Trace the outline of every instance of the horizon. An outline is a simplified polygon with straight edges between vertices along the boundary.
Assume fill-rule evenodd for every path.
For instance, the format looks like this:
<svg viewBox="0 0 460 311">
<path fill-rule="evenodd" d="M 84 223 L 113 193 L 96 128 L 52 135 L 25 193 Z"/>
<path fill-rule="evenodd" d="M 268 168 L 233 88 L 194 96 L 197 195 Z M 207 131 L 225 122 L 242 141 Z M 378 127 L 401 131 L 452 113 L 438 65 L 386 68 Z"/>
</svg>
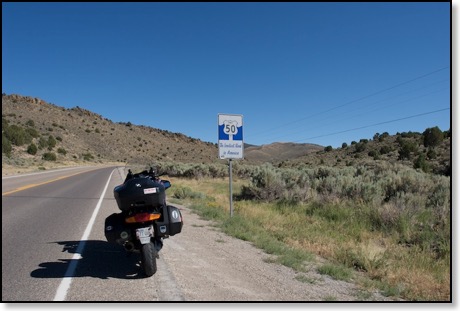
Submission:
<svg viewBox="0 0 460 311">
<path fill-rule="evenodd" d="M 245 141 L 244 140 L 244 145 L 248 145 L 258 147 L 267 146 L 265 145 L 281 144 L 316 145 L 322 147 L 326 147 L 328 146 L 315 143 L 305 142 L 279 141 L 275 141 L 258 145 Z M 79 106 L 70 107 L 66 107 L 56 104 L 47 102 L 45 99 L 44 101 L 48 104 L 52 105 L 69 110 L 77 108 L 83 109 L 88 111 L 92 113 L 99 114 L 87 108 Z M 379 134 L 385 133 L 385 132 L 392 136 L 397 135 L 403 133 L 418 133 L 422 134 L 424 130 L 429 129 L 427 128 L 420 131 L 414 131 L 410 130 L 401 132 L 390 133 L 389 131 L 384 131 Z M 210 143 L 217 144 L 217 140 L 215 141 L 205 141 L 198 137 L 192 137 L 186 133 L 178 132 L 171 132 L 181 134 L 191 138 L 200 140 L 206 143 Z M 43 99 L 36 97 L 28 95 L 16 94 L 8 94 L 4 93 L 1 95 L 12 96 L 17 96 L 33 98 Z M 103 115 L 99 115 L 104 119 L 106 119 L 114 123 L 123 124 L 130 122 L 131 121 L 114 121 L 108 118 Z M 142 126 L 151 127 L 156 129 L 166 131 L 170 131 L 163 129 L 154 127 L 150 125 L 131 123 L 135 126 Z M 362 137 L 354 139 L 349 142 L 344 142 L 350 145 L 353 141 L 358 142 L 362 139 L 370 139 L 372 138 Z M 450 131 L 451 128 L 444 130 L 436 125 L 428 128 L 438 127 L 442 132 Z M 341 145 L 333 148 L 341 148 Z"/>
</svg>

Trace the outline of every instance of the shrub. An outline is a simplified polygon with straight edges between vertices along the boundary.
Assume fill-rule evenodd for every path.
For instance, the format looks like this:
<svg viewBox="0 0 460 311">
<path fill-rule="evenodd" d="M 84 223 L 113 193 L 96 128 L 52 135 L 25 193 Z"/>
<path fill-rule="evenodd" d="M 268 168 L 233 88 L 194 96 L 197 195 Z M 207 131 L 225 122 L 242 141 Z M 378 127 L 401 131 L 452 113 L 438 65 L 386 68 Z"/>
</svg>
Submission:
<svg viewBox="0 0 460 311">
<path fill-rule="evenodd" d="M 91 153 L 87 153 L 82 155 L 83 156 L 83 160 L 86 161 L 90 161 L 94 159 L 94 157 Z"/>
<path fill-rule="evenodd" d="M 63 148 L 58 148 L 57 151 L 60 155 L 61 154 L 66 155 L 67 153 L 67 151 Z"/>
<path fill-rule="evenodd" d="M 2 154 L 4 154 L 8 156 L 9 157 L 11 155 L 12 147 L 11 143 L 7 137 L 2 132 Z"/>
<path fill-rule="evenodd" d="M 435 159 L 437 155 L 436 151 L 432 148 L 429 148 L 428 153 L 427 151 L 427 155 L 428 159 Z"/>
<path fill-rule="evenodd" d="M 57 158 L 55 153 L 51 152 L 46 152 L 48 153 L 44 153 L 42 157 L 44 159 L 42 160 L 51 161 L 56 161 Z"/>
<path fill-rule="evenodd" d="M 417 151 L 417 146 L 415 142 L 407 140 L 401 140 L 400 145 L 401 146 L 399 151 L 399 158 L 400 160 L 409 159 L 411 158 L 411 154 Z"/>
<path fill-rule="evenodd" d="M 201 199 L 205 197 L 206 196 L 202 193 L 198 192 L 194 192 L 191 188 L 182 186 L 176 186 L 174 189 L 173 197 L 174 197 L 178 199 L 186 199 L 191 198 L 189 199 L 201 198 Z"/>
<path fill-rule="evenodd" d="M 380 149 L 380 154 L 387 154 L 392 151 L 391 147 L 387 145 L 383 146 Z"/>
<path fill-rule="evenodd" d="M 42 149 L 48 146 L 48 142 L 43 136 L 39 138 L 38 144 L 38 148 L 41 149 Z"/>
<path fill-rule="evenodd" d="M 4 133 L 5 135 L 11 143 L 12 144 L 17 146 L 21 146 L 25 144 L 32 142 L 32 138 L 23 128 L 16 125 L 12 125 L 5 128 Z"/>
<path fill-rule="evenodd" d="M 2 132 L 6 130 L 9 126 L 9 121 L 3 117 L 2 118 Z"/>
<path fill-rule="evenodd" d="M 383 142 L 389 135 L 389 133 L 387 132 L 385 132 L 381 134 L 378 139 L 379 142 Z"/>
<path fill-rule="evenodd" d="M 414 168 L 416 169 L 420 168 L 421 169 L 425 172 L 428 172 L 429 170 L 429 166 L 427 162 L 426 161 L 425 156 L 424 154 L 420 154 L 416 160 L 414 162 Z"/>
<path fill-rule="evenodd" d="M 52 151 L 51 150 L 56 146 L 56 142 L 57 143 L 55 138 L 51 135 L 48 138 L 47 145 L 48 143 L 48 150 Z"/>
<path fill-rule="evenodd" d="M 423 133 L 423 138 L 424 146 L 427 147 L 434 147 L 440 144 L 444 138 L 444 134 L 438 127 L 434 127 L 432 128 L 427 128 Z"/>
<path fill-rule="evenodd" d="M 38 131 L 36 129 L 32 128 L 26 128 L 25 130 L 27 134 L 31 136 L 33 138 L 38 138 L 40 135 Z"/>
<path fill-rule="evenodd" d="M 371 157 L 375 157 L 380 154 L 379 153 L 379 152 L 375 150 L 372 150 L 368 152 L 368 155 Z"/>
<path fill-rule="evenodd" d="M 278 171 L 274 169 L 271 165 L 263 165 L 252 177 L 252 189 L 246 189 L 246 191 L 250 190 L 256 199 L 270 201 L 280 199 L 283 193 L 285 186 Z"/>
<path fill-rule="evenodd" d="M 367 141 L 365 141 L 361 140 L 360 142 L 355 144 L 355 152 L 358 153 L 364 151 L 365 151 L 366 147 Z"/>
<path fill-rule="evenodd" d="M 38 149 L 38 147 L 33 143 L 32 143 L 28 146 L 27 150 L 27 154 L 28 153 L 32 155 L 35 155 L 37 153 Z"/>
</svg>

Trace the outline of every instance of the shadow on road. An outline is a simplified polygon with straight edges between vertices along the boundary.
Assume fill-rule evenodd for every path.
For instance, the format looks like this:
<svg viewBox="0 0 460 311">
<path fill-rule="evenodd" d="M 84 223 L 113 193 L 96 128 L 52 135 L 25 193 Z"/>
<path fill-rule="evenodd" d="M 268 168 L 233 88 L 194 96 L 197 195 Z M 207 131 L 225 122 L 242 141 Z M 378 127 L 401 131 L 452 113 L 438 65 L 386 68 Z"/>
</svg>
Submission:
<svg viewBox="0 0 460 311">
<path fill-rule="evenodd" d="M 112 278 L 127 279 L 139 279 L 145 277 L 139 265 L 139 254 L 127 253 L 121 246 L 98 240 L 89 240 L 85 242 L 85 246 L 80 259 L 58 259 L 54 262 L 46 262 L 39 264 L 39 268 L 31 272 L 31 277 L 38 278 L 62 278 L 67 276 L 76 277 L 92 277 L 104 279 Z M 63 246 L 62 252 L 66 252 L 75 254 L 79 245 L 82 241 L 61 241 L 57 242 L 51 242 Z M 77 263 L 74 275 L 66 275 L 67 269 L 73 262 Z"/>
</svg>

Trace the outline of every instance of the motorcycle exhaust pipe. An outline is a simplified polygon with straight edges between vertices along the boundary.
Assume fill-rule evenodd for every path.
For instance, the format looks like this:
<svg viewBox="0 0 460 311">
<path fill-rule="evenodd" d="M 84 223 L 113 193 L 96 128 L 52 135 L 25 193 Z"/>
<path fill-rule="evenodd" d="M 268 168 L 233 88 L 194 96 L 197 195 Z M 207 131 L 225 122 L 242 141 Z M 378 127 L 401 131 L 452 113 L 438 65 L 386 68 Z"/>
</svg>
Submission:
<svg viewBox="0 0 460 311">
<path fill-rule="evenodd" d="M 134 249 L 134 244 L 131 242 L 126 242 L 124 245 L 125 250 L 128 251 L 133 251 Z"/>
</svg>

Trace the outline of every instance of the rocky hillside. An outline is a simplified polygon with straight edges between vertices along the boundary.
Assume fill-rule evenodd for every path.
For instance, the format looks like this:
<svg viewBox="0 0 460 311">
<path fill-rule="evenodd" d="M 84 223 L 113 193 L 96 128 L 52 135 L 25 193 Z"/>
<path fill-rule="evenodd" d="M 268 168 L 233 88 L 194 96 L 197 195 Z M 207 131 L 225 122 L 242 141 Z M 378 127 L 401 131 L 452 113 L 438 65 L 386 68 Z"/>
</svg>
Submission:
<svg viewBox="0 0 460 311">
<path fill-rule="evenodd" d="M 217 157 L 218 153 L 216 144 L 192 138 L 180 133 L 175 133 L 151 127 L 127 123 L 116 123 L 100 115 L 77 106 L 69 109 L 48 103 L 40 99 L 26 96 L 2 94 L 2 123 L 19 127 L 24 129 L 33 136 L 19 146 L 13 142 L 10 158 L 20 159 L 24 157 L 37 160 L 43 158 L 44 154 L 53 152 L 56 156 L 58 161 L 75 160 L 89 160 L 103 162 L 110 161 L 148 164 L 157 161 L 169 161 L 191 163 L 199 163 L 222 162 Z M 274 143 L 269 145 L 260 146 L 246 145 L 244 162 L 253 163 L 271 162 L 298 158 L 307 154 L 324 148 L 317 145 L 285 143 Z M 27 149 L 32 143 L 39 147 L 35 154 L 28 153 Z M 56 145 L 49 149 L 46 143 L 51 137 L 56 140 Z"/>
<path fill-rule="evenodd" d="M 41 158 L 46 153 L 55 153 L 58 160 L 89 160 L 102 162 L 109 161 L 144 163 L 150 163 L 161 160 L 166 161 L 194 162 L 205 163 L 216 161 L 218 153 L 216 144 L 195 139 L 179 133 L 175 133 L 151 127 L 126 123 L 116 123 L 100 115 L 79 107 L 68 109 L 51 104 L 37 98 L 2 94 L 2 129 L 7 125 L 13 125 L 25 129 L 27 138 L 24 144 L 18 147 L 13 142 L 10 158 L 21 157 L 25 154 L 30 158 Z M 36 155 L 25 152 L 30 144 L 35 144 L 38 148 Z M 55 142 L 55 146 L 49 147 L 46 142 L 51 138 Z M 28 138 L 32 133 L 32 139 Z"/>
</svg>

